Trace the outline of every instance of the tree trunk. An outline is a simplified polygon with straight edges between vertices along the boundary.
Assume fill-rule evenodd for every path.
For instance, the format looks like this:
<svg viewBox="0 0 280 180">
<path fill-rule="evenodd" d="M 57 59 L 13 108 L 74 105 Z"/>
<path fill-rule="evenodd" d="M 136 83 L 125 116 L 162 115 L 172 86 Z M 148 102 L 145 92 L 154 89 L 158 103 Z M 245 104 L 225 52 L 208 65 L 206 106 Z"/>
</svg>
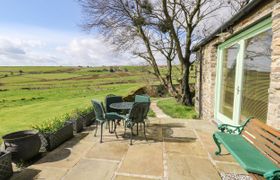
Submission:
<svg viewBox="0 0 280 180">
<path fill-rule="evenodd" d="M 183 76 L 182 83 L 182 95 L 181 102 L 182 104 L 190 106 L 193 105 L 191 91 L 190 92 L 189 82 L 190 68 L 190 64 L 191 63 L 187 62 L 185 63 L 184 64 Z"/>
<path fill-rule="evenodd" d="M 175 87 L 172 80 L 172 67 L 171 60 L 167 60 L 167 68 L 168 72 L 166 77 L 167 83 L 167 89 L 170 94 L 177 99 L 182 97 L 180 96 L 178 91 Z"/>
</svg>

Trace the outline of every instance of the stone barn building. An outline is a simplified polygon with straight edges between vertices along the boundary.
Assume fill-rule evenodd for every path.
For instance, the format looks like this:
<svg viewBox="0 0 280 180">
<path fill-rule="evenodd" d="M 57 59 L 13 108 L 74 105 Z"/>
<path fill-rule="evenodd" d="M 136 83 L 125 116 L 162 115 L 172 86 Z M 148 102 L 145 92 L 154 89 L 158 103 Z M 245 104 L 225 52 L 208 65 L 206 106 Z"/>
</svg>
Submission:
<svg viewBox="0 0 280 180">
<path fill-rule="evenodd" d="M 199 62 L 197 68 L 197 78 L 195 104 L 201 118 L 216 122 L 218 124 L 225 123 L 235 125 L 239 125 L 249 117 L 253 116 L 271 126 L 278 129 L 280 128 L 280 0 L 252 0 L 237 14 L 216 30 L 213 34 L 206 38 L 193 48 L 193 52 L 196 52 Z"/>
</svg>

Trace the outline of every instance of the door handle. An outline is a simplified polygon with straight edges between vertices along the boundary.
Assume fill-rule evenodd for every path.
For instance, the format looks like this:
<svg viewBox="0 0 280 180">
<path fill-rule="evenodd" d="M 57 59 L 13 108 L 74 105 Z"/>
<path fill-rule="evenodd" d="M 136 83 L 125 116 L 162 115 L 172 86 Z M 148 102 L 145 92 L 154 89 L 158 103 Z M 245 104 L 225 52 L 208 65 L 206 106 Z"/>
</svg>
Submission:
<svg viewBox="0 0 280 180">
<path fill-rule="evenodd" d="M 239 85 L 236 89 L 238 95 L 240 93 L 240 89 Z"/>
</svg>

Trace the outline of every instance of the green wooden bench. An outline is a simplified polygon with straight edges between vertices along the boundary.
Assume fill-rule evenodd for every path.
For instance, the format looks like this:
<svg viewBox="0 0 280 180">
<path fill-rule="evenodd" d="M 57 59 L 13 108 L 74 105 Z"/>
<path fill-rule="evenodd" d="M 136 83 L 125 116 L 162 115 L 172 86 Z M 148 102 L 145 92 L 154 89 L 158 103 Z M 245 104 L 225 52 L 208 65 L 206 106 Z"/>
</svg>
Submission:
<svg viewBox="0 0 280 180">
<path fill-rule="evenodd" d="M 268 126 L 261 122 L 256 119 L 250 118 L 240 126 L 234 126 L 226 124 L 222 124 L 217 128 L 221 131 L 213 133 L 213 138 L 216 144 L 217 144 L 218 150 L 215 154 L 220 156 L 221 152 L 221 144 L 225 145 L 224 146 L 244 169 L 255 179 L 260 179 L 279 180 L 280 178 L 280 131 Z"/>
</svg>

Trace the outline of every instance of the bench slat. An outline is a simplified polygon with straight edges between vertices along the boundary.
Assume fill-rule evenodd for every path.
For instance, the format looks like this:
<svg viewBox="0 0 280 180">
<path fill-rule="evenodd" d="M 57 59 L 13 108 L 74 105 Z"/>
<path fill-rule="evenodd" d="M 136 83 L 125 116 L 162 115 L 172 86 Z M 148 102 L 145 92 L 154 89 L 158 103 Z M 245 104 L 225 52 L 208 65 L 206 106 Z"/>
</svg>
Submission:
<svg viewBox="0 0 280 180">
<path fill-rule="evenodd" d="M 263 132 L 260 128 L 255 126 L 252 124 L 248 124 L 245 129 L 245 131 L 249 132 L 251 134 L 255 137 L 255 141 L 258 141 L 271 149 L 279 155 L 280 149 L 277 145 L 272 142 L 271 141 L 271 140 L 263 136 L 262 137 Z"/>
<path fill-rule="evenodd" d="M 253 178 L 257 180 L 264 179 L 261 175 L 270 171 L 273 170 L 279 169 L 280 165 L 280 131 L 268 126 L 260 121 L 256 119 L 252 119 L 247 121 L 241 134 L 234 134 L 230 132 L 216 132 L 213 136 L 214 140 L 219 148 L 216 154 L 218 154 L 221 152 L 220 143 L 223 144 L 244 169 L 248 171 Z M 231 126 L 224 125 L 226 128 Z"/>
<path fill-rule="evenodd" d="M 253 143 L 255 147 L 265 154 L 277 164 L 279 164 L 280 160 L 279 154 L 278 156 L 274 151 L 273 151 L 262 143 L 263 142 L 258 141 L 253 137 L 250 135 L 256 136 L 254 137 L 258 138 L 258 135 L 250 130 L 248 127 L 245 127 L 244 131 L 242 135 L 243 135 Z M 249 132 L 250 134 L 247 133 Z"/>
<path fill-rule="evenodd" d="M 277 130 L 269 126 L 268 126 L 260 121 L 256 119 L 252 119 L 251 122 L 261 127 L 272 134 L 276 137 L 278 137 L 279 140 L 280 137 L 280 131 Z"/>
<path fill-rule="evenodd" d="M 278 167 L 280 163 L 280 148 L 277 143 L 277 141 L 275 144 L 274 140 L 278 140 L 279 137 L 273 135 L 276 134 L 280 134 L 276 131 L 278 130 L 274 130 L 268 126 L 257 120 L 253 119 L 246 126 L 242 134 L 255 144 L 256 147 L 269 157 L 274 160 L 277 165 L 278 163 Z M 273 133 L 270 132 L 274 131 L 273 132 Z M 275 138 L 270 138 L 273 137 Z"/>
<path fill-rule="evenodd" d="M 254 128 L 258 134 L 259 133 L 264 138 L 268 140 L 279 149 L 276 151 L 280 151 L 280 146 L 279 148 L 280 144 L 280 140 L 273 136 L 268 132 L 264 130 L 259 127 L 254 127 Z"/>
<path fill-rule="evenodd" d="M 272 141 L 270 140 L 272 139 L 269 139 L 263 136 L 264 133 L 263 132 L 259 127 L 253 127 L 254 131 L 255 129 L 255 133 L 257 136 L 256 138 L 263 142 L 265 145 L 271 149 L 280 156 L 279 154 L 280 152 L 280 147 Z"/>
</svg>

